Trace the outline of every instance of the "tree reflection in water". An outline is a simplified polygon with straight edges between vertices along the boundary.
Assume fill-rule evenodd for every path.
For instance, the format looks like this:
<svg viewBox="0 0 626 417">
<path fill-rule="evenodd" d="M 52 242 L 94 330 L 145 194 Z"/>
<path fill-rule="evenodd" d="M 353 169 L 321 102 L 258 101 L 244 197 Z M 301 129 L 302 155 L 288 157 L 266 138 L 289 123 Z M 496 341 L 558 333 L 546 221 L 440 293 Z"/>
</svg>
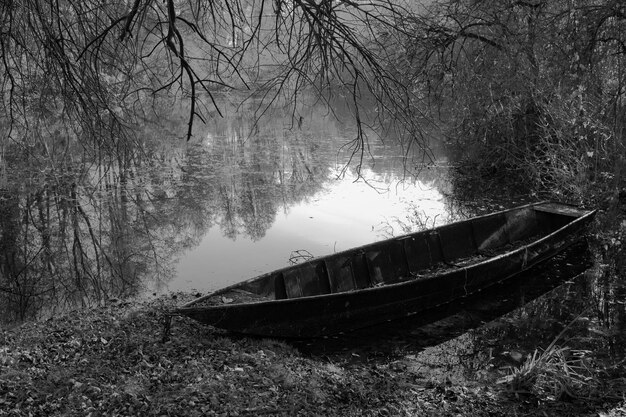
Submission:
<svg viewBox="0 0 626 417">
<path fill-rule="evenodd" d="M 263 238 L 280 211 L 307 201 L 323 188 L 330 175 L 348 159 L 336 151 L 351 137 L 351 126 L 340 126 L 324 115 L 325 109 L 311 108 L 300 129 L 291 129 L 291 114 L 273 114 L 271 118 L 257 120 L 254 113 L 244 108 L 195 132 L 195 142 L 182 143 L 167 135 L 167 121 L 162 122 L 162 128 L 146 126 L 134 145 L 120 144 L 114 149 L 89 150 L 76 145 L 57 147 L 58 135 L 38 139 L 38 146 L 10 145 L 5 148 L 0 196 L 0 321 L 9 322 L 42 316 L 77 306 L 97 304 L 112 298 L 134 297 L 165 286 L 176 273 L 176 261 L 183 253 L 196 246 L 211 228 L 216 228 L 230 241 L 242 236 L 254 242 Z M 401 150 L 380 144 L 372 155 L 385 162 L 374 166 L 371 172 L 394 179 L 402 178 Z M 72 142 L 69 137 L 62 140 L 67 144 Z"/>
</svg>

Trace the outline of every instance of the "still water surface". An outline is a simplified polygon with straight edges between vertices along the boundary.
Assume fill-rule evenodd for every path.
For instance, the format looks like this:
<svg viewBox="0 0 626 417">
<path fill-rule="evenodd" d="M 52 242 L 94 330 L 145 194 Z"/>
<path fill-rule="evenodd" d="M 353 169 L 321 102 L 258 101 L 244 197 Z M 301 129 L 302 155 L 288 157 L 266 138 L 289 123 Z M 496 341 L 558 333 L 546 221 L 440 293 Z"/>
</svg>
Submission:
<svg viewBox="0 0 626 417">
<path fill-rule="evenodd" d="M 198 140 L 185 148 L 186 158 L 181 171 L 194 171 L 196 178 L 206 176 L 221 186 L 217 198 L 221 200 L 221 210 L 209 214 L 212 220 L 208 227 L 195 231 L 196 243 L 180 253 L 173 261 L 177 264 L 170 279 L 156 282 L 152 289 L 156 292 L 179 290 L 210 291 L 287 265 L 299 256 L 320 256 L 422 228 L 449 221 L 444 195 L 447 186 L 445 169 L 412 165 L 403 158 L 405 151 L 389 137 L 386 144 L 373 134 L 361 166 L 350 162 L 353 153 L 350 144 L 355 134 L 354 126 L 340 122 L 321 107 L 309 109 L 308 117 L 301 119 L 298 128 L 293 125 L 290 114 L 274 111 L 269 119 L 262 120 L 258 123 L 241 116 L 240 110 L 210 124 Z M 445 165 L 445 158 L 441 155 L 435 165 Z M 199 188 L 213 188 L 214 184 L 198 184 Z"/>
<path fill-rule="evenodd" d="M 252 107 L 228 106 L 222 110 L 225 118 L 215 118 L 196 130 L 191 142 L 175 138 L 181 127 L 164 121 L 159 126 L 145 125 L 135 146 L 121 146 L 114 150 L 62 147 L 53 141 L 25 146 L 6 147 L 4 163 L 13 169 L 0 171 L 0 237 L 2 284 L 0 294 L 4 320 L 32 318 L 77 305 L 94 304 L 113 298 L 133 297 L 177 291 L 209 291 L 289 264 L 297 255 L 318 256 L 450 221 L 454 217 L 445 196 L 449 193 L 444 156 L 430 164 L 418 163 L 391 136 L 381 140 L 371 131 L 365 153 L 353 155 L 356 131 L 347 114 L 330 115 L 323 106 L 309 107 L 295 123 L 292 113 L 275 108 L 259 120 Z"/>
<path fill-rule="evenodd" d="M 207 230 L 196 247 L 181 255 L 175 275 L 168 285 L 168 289 L 185 290 L 195 289 L 210 290 L 285 266 L 298 255 L 307 256 L 320 256 L 418 229 L 420 224 L 411 223 L 407 214 L 418 212 L 429 225 L 442 223 L 448 219 L 443 196 L 436 187 L 419 181 L 408 182 L 395 174 L 384 178 L 368 170 L 363 170 L 362 175 L 375 184 L 368 184 L 350 171 L 339 177 L 337 169 L 330 169 L 321 183 L 321 189 L 302 201 L 291 204 L 279 204 L 273 221 L 261 237 L 244 234 L 229 237 L 216 227 Z"/>
</svg>

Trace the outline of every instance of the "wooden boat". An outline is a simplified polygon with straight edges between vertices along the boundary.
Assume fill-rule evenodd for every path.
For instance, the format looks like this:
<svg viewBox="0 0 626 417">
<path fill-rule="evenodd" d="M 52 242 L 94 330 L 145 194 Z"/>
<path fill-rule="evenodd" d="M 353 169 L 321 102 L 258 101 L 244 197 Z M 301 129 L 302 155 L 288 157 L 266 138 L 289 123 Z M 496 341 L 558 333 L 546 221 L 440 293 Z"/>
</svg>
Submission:
<svg viewBox="0 0 626 417">
<path fill-rule="evenodd" d="M 584 237 L 587 226 L 595 212 L 560 203 L 543 202 L 523 206 L 441 226 L 433 229 L 402 236 L 322 257 L 274 271 L 225 288 L 199 298 L 175 310 L 174 314 L 187 316 L 206 324 L 238 333 L 277 337 L 313 337 L 348 331 L 416 314 L 439 305 L 452 302 L 517 274 L 553 256 Z"/>
</svg>

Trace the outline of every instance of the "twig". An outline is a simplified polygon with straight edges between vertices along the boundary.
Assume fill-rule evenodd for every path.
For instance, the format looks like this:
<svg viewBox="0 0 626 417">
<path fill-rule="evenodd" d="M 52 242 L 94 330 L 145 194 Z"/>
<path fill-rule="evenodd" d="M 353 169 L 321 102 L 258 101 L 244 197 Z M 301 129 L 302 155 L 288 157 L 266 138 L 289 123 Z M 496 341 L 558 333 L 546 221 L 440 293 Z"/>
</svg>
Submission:
<svg viewBox="0 0 626 417">
<path fill-rule="evenodd" d="M 252 408 L 248 408 L 241 410 L 242 413 L 258 415 L 273 414 L 281 414 L 290 413 L 291 410 L 287 408 L 268 408 L 258 407 L 254 407 Z"/>
<path fill-rule="evenodd" d="M 172 321 L 174 314 L 169 313 L 165 313 L 163 317 L 163 322 L 162 343 L 167 343 L 170 339 L 171 331 L 171 327 Z"/>
</svg>

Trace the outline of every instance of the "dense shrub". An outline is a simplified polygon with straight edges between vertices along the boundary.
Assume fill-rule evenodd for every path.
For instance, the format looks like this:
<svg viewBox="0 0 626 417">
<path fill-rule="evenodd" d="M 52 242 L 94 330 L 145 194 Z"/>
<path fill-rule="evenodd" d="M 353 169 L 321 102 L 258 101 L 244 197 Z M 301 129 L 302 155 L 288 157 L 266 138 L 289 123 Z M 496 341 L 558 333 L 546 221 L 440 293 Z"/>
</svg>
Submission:
<svg viewBox="0 0 626 417">
<path fill-rule="evenodd" d="M 414 20 L 415 35 L 407 43 L 407 52 L 412 58 L 414 83 L 426 92 L 432 116 L 438 119 L 445 135 L 453 146 L 462 179 L 456 183 L 462 187 L 487 188 L 495 182 L 513 183 L 518 191 L 543 193 L 570 200 L 580 201 L 598 197 L 599 192 L 616 193 L 622 185 L 621 168 L 626 157 L 624 146 L 626 126 L 626 4 L 612 0 L 599 0 L 591 2 L 511 2 L 489 1 L 481 2 L 449 0 L 433 3 L 420 18 Z"/>
</svg>

